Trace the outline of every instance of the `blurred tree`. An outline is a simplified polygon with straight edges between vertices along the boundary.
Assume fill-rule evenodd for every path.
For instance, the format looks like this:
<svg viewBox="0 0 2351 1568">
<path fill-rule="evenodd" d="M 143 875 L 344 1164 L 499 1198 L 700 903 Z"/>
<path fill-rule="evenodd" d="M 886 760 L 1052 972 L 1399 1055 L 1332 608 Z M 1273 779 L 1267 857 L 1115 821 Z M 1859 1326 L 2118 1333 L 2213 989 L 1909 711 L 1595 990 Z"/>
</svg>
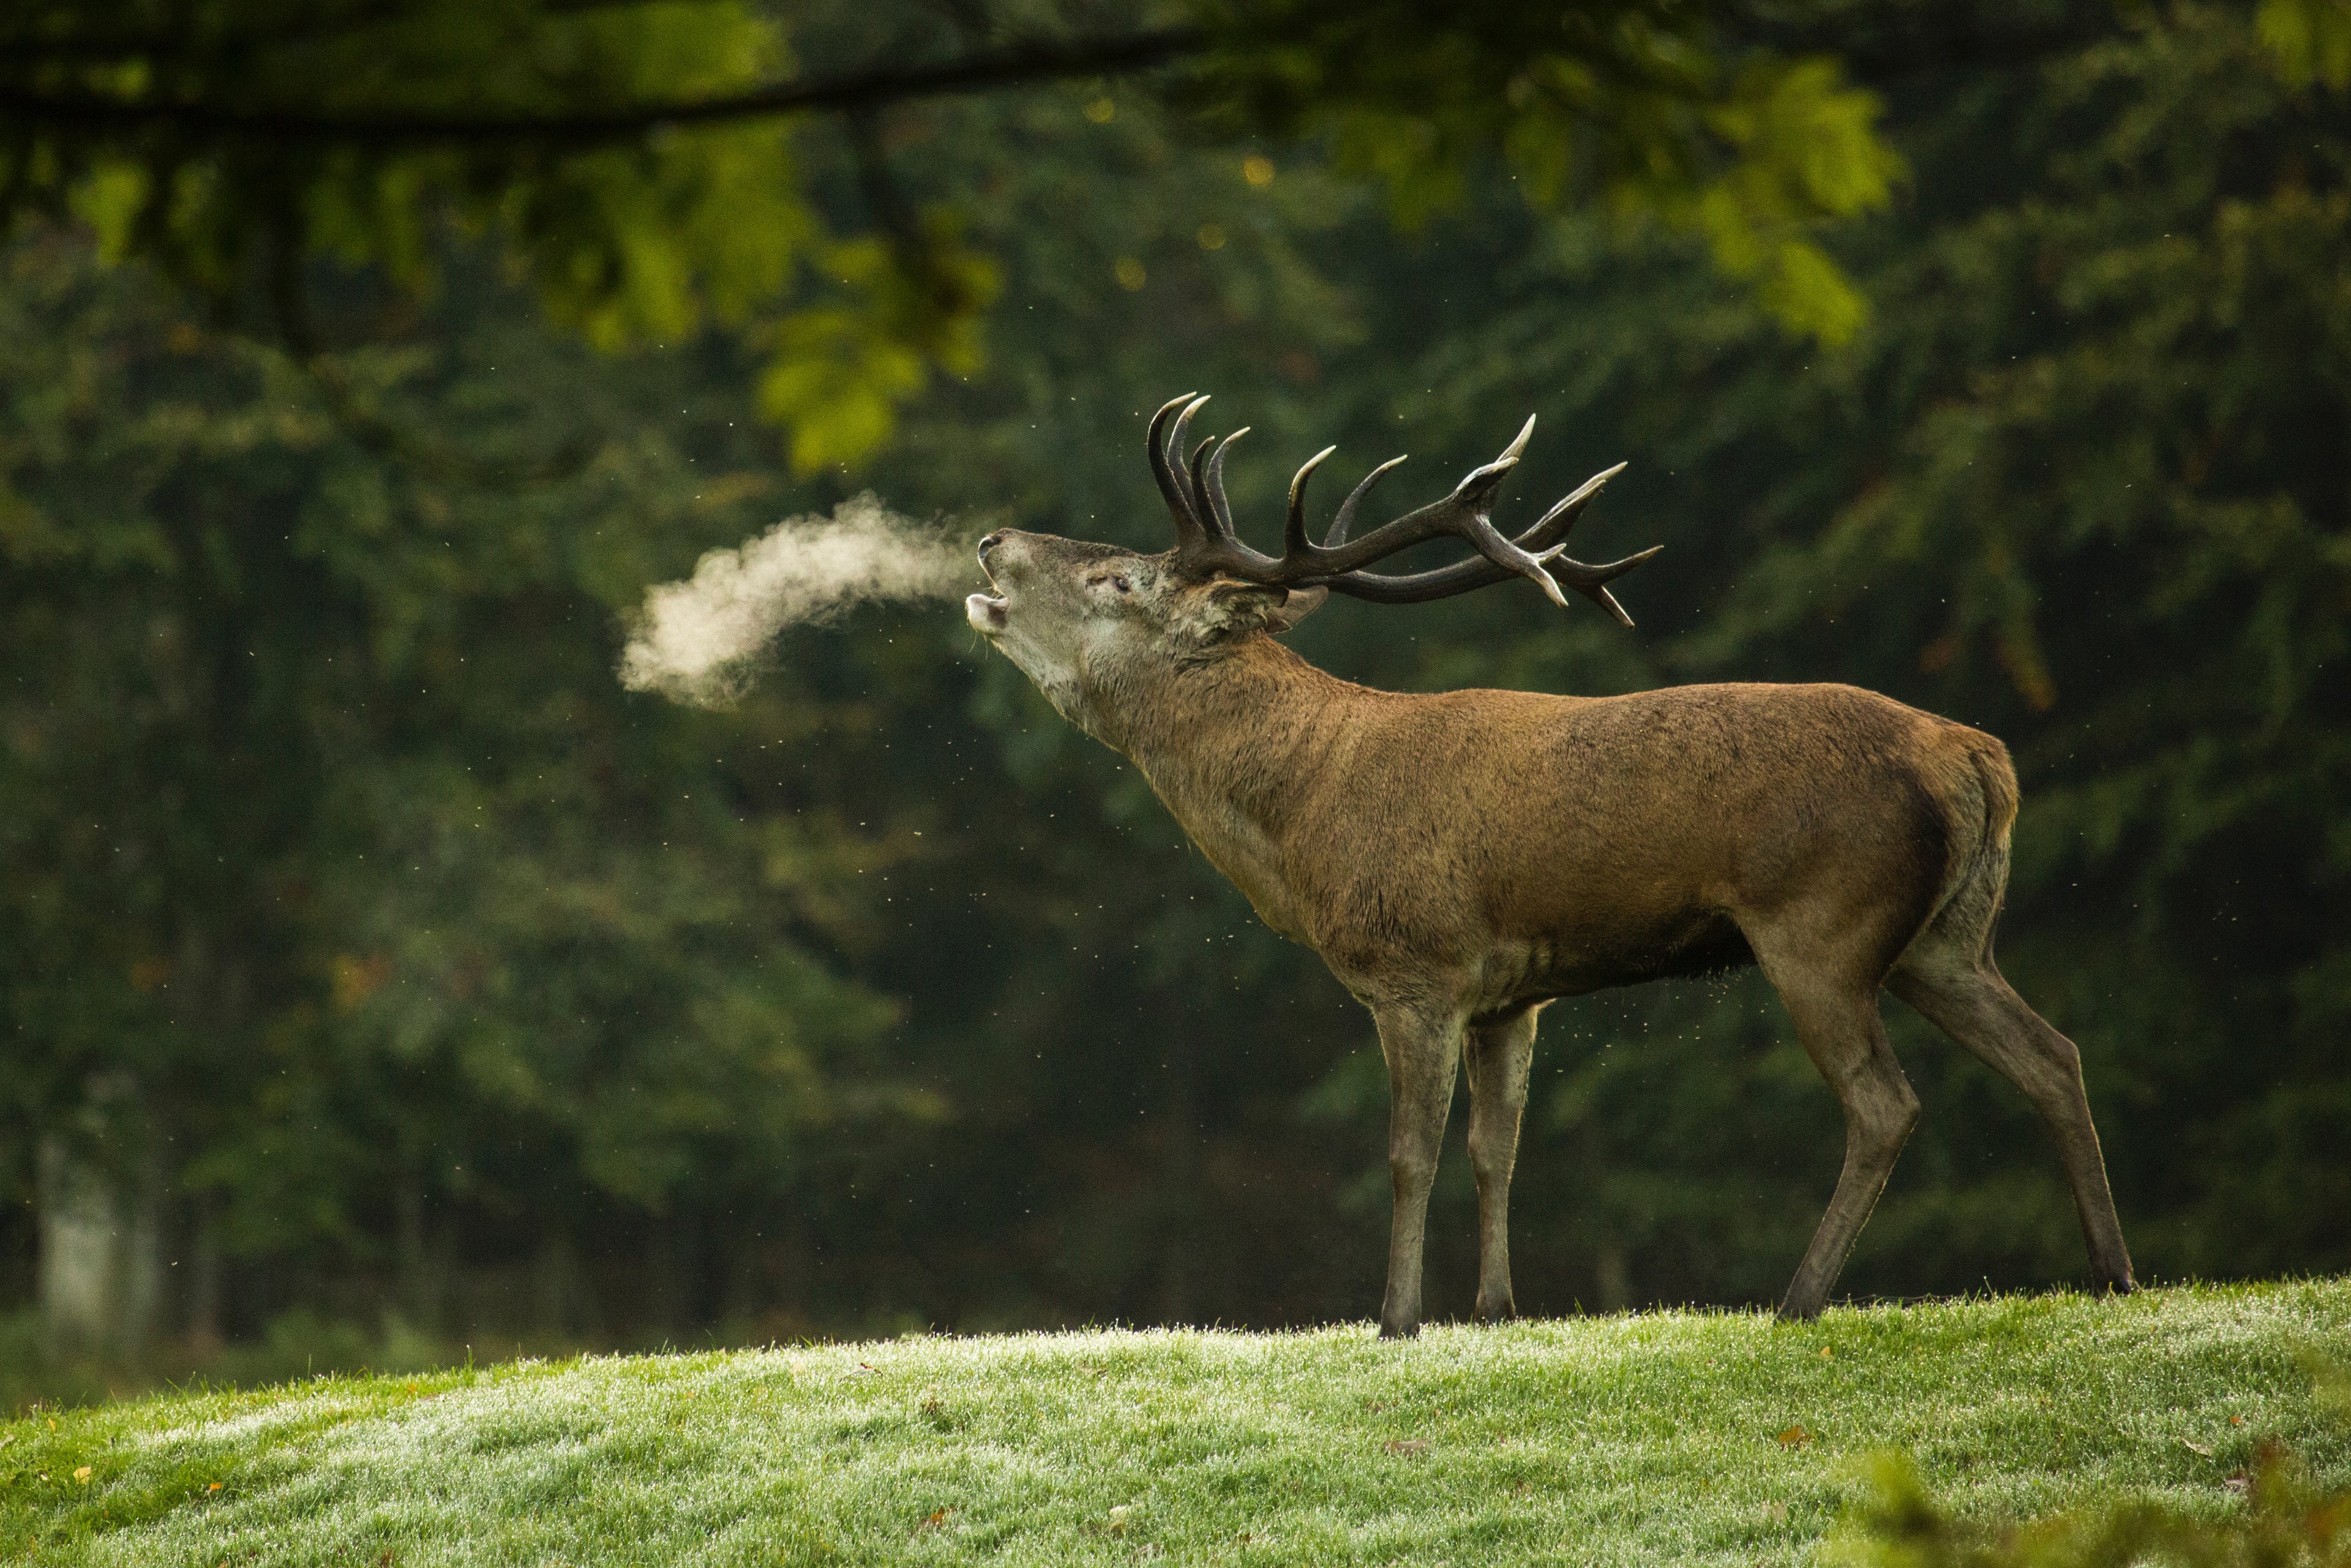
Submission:
<svg viewBox="0 0 2351 1568">
<path fill-rule="evenodd" d="M 344 356 L 351 383 L 402 418 L 427 403 L 472 430 L 472 449 L 436 467 L 366 450 L 282 355 L 203 329 L 136 270 L 95 270 L 86 246 L 55 234 L 14 247 L 0 299 L 0 594 L 5 875 L 11 1179 L 22 1188 L 45 1147 L 55 1215 L 95 1235 L 139 1203 L 173 1205 L 148 1244 L 172 1248 L 188 1319 L 214 1335 L 305 1291 L 283 1264 L 391 1270 L 409 1312 L 432 1316 L 439 1253 L 613 1248 L 616 1229 L 680 1324 L 711 1316 L 726 1282 L 716 1235 L 772 1229 L 778 1196 L 805 1176 L 810 1136 L 928 1108 L 869 1054 L 895 1009 L 839 972 L 866 920 L 857 873 L 897 856 L 872 794 L 873 831 L 842 830 L 839 794 L 775 764 L 771 750 L 865 725 L 874 683 L 846 705 L 782 680 L 752 713 L 723 725 L 619 691 L 615 610 L 705 542 L 740 537 L 770 476 L 737 465 L 752 439 L 673 415 L 655 435 L 641 398 L 680 409 L 682 361 L 620 379 L 548 341 L 489 281 L 454 270 L 440 308 L 406 342 Z M 515 457 L 569 444 L 582 448 L 575 474 L 518 488 L 483 481 Z M 268 1264 L 224 1304 L 223 1256 Z"/>
</svg>

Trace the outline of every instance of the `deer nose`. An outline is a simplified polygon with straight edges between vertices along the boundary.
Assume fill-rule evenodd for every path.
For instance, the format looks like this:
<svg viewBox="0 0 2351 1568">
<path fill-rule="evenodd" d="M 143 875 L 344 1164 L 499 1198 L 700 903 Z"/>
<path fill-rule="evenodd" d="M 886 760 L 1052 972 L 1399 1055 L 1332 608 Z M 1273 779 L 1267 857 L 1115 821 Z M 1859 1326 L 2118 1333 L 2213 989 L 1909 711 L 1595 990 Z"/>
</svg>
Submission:
<svg viewBox="0 0 2351 1568">
<path fill-rule="evenodd" d="M 988 553 L 1002 542 L 1004 536 L 1000 530 L 987 535 L 978 541 L 977 553 L 980 559 L 984 561 Z"/>
</svg>

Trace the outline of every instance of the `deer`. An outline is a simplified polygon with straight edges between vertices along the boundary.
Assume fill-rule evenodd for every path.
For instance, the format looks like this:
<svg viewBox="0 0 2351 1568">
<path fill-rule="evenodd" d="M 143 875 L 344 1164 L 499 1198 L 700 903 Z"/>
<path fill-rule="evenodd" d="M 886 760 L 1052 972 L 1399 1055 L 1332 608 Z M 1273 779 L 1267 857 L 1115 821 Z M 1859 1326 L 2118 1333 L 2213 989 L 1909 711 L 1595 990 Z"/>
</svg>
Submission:
<svg viewBox="0 0 2351 1568">
<path fill-rule="evenodd" d="M 1390 1080 L 1392 1223 L 1379 1335 L 1406 1339 L 1421 1327 L 1426 1210 L 1458 1071 L 1468 1078 L 1468 1149 L 1478 1196 L 1479 1321 L 1514 1316 L 1507 1214 L 1539 1015 L 1553 1001 L 1614 988 L 1759 966 L 1844 1113 L 1845 1149 L 1833 1195 L 1777 1311 L 1789 1321 L 1818 1316 L 1919 1114 L 1919 1102 L 1889 1045 L 1878 998 L 1886 989 L 2021 1089 L 2053 1137 L 2099 1285 L 2117 1294 L 2136 1288 L 2074 1045 L 2018 997 L 1993 961 L 2020 791 L 2005 747 L 1992 736 L 1846 684 L 1696 684 L 1601 698 L 1489 689 L 1400 695 L 1355 685 L 1314 667 L 1278 640 L 1335 593 L 1382 605 L 1424 602 L 1527 578 L 1563 609 L 1572 589 L 1628 628 L 1634 623 L 1608 586 L 1663 547 L 1596 566 L 1566 557 L 1568 532 L 1623 464 L 1594 476 L 1513 537 L 1492 522 L 1492 500 L 1535 425 L 1439 500 L 1353 536 L 1358 509 L 1399 457 L 1374 467 L 1343 501 L 1319 544 L 1308 533 L 1305 496 L 1328 446 L 1295 473 L 1280 557 L 1263 555 L 1238 537 L 1222 479 L 1227 453 L 1247 427 L 1184 453 L 1191 422 L 1208 399 L 1186 394 L 1158 408 L 1147 430 L 1149 463 L 1176 533 L 1164 554 L 1004 528 L 978 541 L 989 590 L 967 599 L 969 624 L 1024 673 L 1061 716 L 1131 760 L 1198 849 L 1277 933 L 1309 946 L 1373 1018 Z M 1368 570 L 1395 553 L 1442 538 L 1471 546 L 1468 559 L 1410 573 Z"/>
</svg>

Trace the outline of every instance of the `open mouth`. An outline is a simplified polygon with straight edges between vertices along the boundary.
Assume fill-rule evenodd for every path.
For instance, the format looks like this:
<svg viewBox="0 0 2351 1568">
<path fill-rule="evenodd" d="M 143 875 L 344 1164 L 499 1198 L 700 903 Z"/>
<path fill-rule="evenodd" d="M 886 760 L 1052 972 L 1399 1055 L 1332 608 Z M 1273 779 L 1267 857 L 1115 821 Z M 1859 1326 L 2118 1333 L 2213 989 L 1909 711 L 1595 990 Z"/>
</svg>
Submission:
<svg viewBox="0 0 2351 1568">
<path fill-rule="evenodd" d="M 1003 630 L 1007 622 L 1008 603 L 1005 598 L 975 591 L 966 600 L 967 619 L 974 629 L 985 634 L 993 634 Z"/>
<path fill-rule="evenodd" d="M 993 635 L 1006 628 L 1008 613 L 1008 599 L 1001 593 L 975 592 L 967 598 L 967 618 L 975 630 L 984 634 Z M 1001 534 L 991 534 L 979 542 L 977 553 L 979 566 L 993 590 L 998 586 L 987 560 L 988 554 L 1001 540 Z"/>
</svg>

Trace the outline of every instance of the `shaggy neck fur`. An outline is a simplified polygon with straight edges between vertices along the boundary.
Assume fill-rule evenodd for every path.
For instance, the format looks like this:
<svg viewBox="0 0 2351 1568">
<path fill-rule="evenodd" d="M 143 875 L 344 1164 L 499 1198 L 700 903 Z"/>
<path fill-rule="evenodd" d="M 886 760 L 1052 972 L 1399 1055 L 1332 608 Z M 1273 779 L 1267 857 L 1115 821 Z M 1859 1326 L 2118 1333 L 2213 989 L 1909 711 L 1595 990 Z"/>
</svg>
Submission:
<svg viewBox="0 0 2351 1568">
<path fill-rule="evenodd" d="M 1332 772 L 1343 766 L 1360 706 L 1382 695 L 1318 670 L 1268 635 L 1251 632 L 1217 657 L 1185 664 L 1159 663 L 1087 694 L 1092 715 L 1115 719 L 1094 733 L 1134 762 L 1203 852 L 1242 890 L 1271 926 L 1295 938 L 1306 939 L 1310 922 L 1294 894 L 1294 866 L 1287 846 L 1302 810 L 1324 793 Z"/>
</svg>

